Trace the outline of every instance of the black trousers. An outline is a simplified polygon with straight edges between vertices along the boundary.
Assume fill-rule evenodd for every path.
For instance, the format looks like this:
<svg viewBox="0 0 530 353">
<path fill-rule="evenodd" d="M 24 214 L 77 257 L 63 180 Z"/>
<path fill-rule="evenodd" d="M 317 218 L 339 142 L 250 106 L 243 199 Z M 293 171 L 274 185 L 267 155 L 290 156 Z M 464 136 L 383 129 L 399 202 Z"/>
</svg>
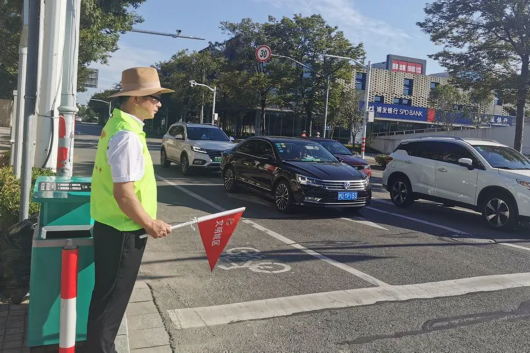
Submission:
<svg viewBox="0 0 530 353">
<path fill-rule="evenodd" d="M 138 238 L 142 234 L 146 234 L 144 229 L 132 232 L 122 232 L 107 225 L 96 222 L 93 229 L 94 245 L 95 279 L 95 285 L 92 295 L 89 311 L 87 330 L 87 340 L 83 347 L 83 352 L 98 353 L 116 353 L 114 343 L 122 319 L 126 310 L 137 277 L 147 240 Z"/>
</svg>

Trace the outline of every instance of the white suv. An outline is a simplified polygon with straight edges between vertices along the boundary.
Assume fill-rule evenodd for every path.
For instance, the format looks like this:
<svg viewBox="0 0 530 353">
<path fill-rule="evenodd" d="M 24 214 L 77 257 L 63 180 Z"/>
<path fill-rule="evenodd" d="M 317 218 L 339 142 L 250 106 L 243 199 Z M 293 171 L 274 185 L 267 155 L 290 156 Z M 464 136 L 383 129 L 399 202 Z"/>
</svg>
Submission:
<svg viewBox="0 0 530 353">
<path fill-rule="evenodd" d="M 234 147 L 233 138 L 227 136 L 219 127 L 203 124 L 177 123 L 170 126 L 167 133 L 163 136 L 160 156 L 161 166 L 167 168 L 173 162 L 180 165 L 180 169 L 183 175 L 189 175 L 191 169 L 205 169 L 219 170 L 221 159 L 221 152 Z"/>
<path fill-rule="evenodd" d="M 520 220 L 530 220 L 530 160 L 519 152 L 495 141 L 453 137 L 423 137 L 404 140 L 388 158 L 382 181 L 385 189 L 390 192 L 392 202 L 399 207 L 408 207 L 417 199 L 425 199 L 442 203 L 449 207 L 458 206 L 479 211 L 488 225 L 495 229 L 509 230 L 518 226 Z"/>
</svg>

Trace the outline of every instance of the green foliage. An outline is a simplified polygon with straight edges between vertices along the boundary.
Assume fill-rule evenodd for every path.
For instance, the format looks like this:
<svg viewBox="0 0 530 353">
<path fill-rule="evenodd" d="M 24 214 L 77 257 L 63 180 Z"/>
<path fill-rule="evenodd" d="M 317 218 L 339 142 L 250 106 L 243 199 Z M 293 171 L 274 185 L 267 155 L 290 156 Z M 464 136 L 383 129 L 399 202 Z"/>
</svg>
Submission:
<svg viewBox="0 0 530 353">
<path fill-rule="evenodd" d="M 14 174 L 11 166 L 0 167 L 0 232 L 6 230 L 11 226 L 17 223 L 18 221 L 20 210 L 20 196 L 21 188 L 20 179 L 17 179 Z M 55 174 L 51 170 L 47 169 L 33 168 L 31 184 L 33 186 L 38 176 L 50 176 Z M 29 214 L 39 212 L 40 206 L 38 203 L 30 202 Z M 32 199 L 33 193 L 33 188 L 30 193 L 30 200 Z"/>
<path fill-rule="evenodd" d="M 439 85 L 435 88 L 431 90 L 429 98 L 429 107 L 436 109 L 436 120 L 448 129 L 451 129 L 456 120 L 459 116 L 457 110 L 456 112 L 453 106 L 464 103 L 465 98 L 455 86 L 445 84 L 443 85 Z"/>
<path fill-rule="evenodd" d="M 1 153 L 0 154 L 0 167 L 8 165 L 10 161 L 11 152 L 9 149 L 8 151 Z"/>
<path fill-rule="evenodd" d="M 381 154 L 376 156 L 375 155 L 375 160 L 378 165 L 382 167 L 386 167 L 387 161 L 388 156 L 385 154 Z"/>
<path fill-rule="evenodd" d="M 117 45 L 119 38 L 119 34 L 131 29 L 134 24 L 143 22 L 143 19 L 132 10 L 137 8 L 146 0 L 82 0 L 81 5 L 80 36 L 78 67 L 78 91 L 85 91 L 84 83 L 88 77 L 89 70 L 86 68 L 92 63 L 96 62 L 107 64 L 111 53 L 118 49 Z M 0 45 L 1 49 L 0 54 L 0 98 L 10 98 L 17 85 L 18 65 L 18 49 L 22 28 L 22 7 L 23 1 L 17 0 L 0 1 Z"/>
<path fill-rule="evenodd" d="M 360 108 L 360 100 L 361 102 L 360 92 L 355 89 L 343 89 L 341 93 L 338 108 L 335 114 L 333 114 L 330 123 L 332 127 L 340 126 L 350 130 L 351 127 L 351 134 L 349 142 L 353 144 L 355 134 L 362 129 L 364 119 L 363 112 Z"/>
<path fill-rule="evenodd" d="M 417 24 L 430 36 L 435 44 L 444 46 L 443 50 L 430 56 L 447 69 L 457 84 L 464 89 L 476 88 L 482 91 L 498 92 L 503 100 L 516 105 L 516 130 L 514 144 L 515 149 L 521 151 L 523 142 L 523 121 L 525 114 L 525 104 L 528 99 L 530 78 L 529 72 L 530 40 L 528 33 L 530 26 L 530 2 L 526 0 L 437 0 L 425 6 L 426 20 Z"/>
</svg>

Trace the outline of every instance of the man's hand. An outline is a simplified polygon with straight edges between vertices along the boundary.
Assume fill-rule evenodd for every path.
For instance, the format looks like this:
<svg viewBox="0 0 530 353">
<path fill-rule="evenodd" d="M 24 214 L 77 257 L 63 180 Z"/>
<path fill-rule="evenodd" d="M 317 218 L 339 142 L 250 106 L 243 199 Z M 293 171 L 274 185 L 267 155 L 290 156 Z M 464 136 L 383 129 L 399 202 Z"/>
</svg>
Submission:
<svg viewBox="0 0 530 353">
<path fill-rule="evenodd" d="M 158 220 L 154 220 L 145 212 L 134 191 L 134 182 L 126 182 L 124 183 L 114 183 L 114 196 L 122 211 L 135 222 L 145 229 L 148 235 L 152 236 L 154 238 L 159 238 L 167 236 L 171 231 L 170 225 L 169 225 L 162 221 Z"/>
<path fill-rule="evenodd" d="M 153 221 L 146 229 L 147 234 L 151 236 L 156 239 L 164 237 L 171 233 L 171 229 L 170 225 L 169 225 L 164 222 L 160 220 L 153 220 Z"/>
</svg>

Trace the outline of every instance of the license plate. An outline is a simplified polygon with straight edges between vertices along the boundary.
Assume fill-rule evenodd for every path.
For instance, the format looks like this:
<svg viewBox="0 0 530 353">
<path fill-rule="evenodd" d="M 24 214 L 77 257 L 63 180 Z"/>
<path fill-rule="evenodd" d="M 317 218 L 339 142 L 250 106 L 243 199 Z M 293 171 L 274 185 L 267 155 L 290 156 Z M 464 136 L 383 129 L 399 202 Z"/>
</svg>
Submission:
<svg viewBox="0 0 530 353">
<path fill-rule="evenodd" d="M 342 200 L 347 201 L 357 200 L 358 197 L 358 193 L 356 192 L 338 192 L 338 200 Z"/>
<path fill-rule="evenodd" d="M 214 162 L 221 162 L 221 157 L 214 157 Z"/>
</svg>

